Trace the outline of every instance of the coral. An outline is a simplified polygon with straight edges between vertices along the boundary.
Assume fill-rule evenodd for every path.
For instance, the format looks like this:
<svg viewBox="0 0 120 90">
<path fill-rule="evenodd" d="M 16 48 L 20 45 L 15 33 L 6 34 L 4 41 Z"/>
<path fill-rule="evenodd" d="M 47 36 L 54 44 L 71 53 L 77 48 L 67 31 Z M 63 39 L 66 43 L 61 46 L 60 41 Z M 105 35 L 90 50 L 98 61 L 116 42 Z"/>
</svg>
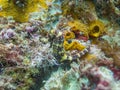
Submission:
<svg viewBox="0 0 120 90">
<path fill-rule="evenodd" d="M 32 49 L 31 52 L 32 50 L 32 55 L 30 56 L 32 60 L 29 64 L 32 66 L 42 67 L 41 68 L 52 66 L 57 65 L 58 65 L 57 61 L 53 55 L 52 54 L 50 49 L 49 51 L 50 47 L 49 49 L 50 44 L 46 43 L 48 44 L 43 44 L 41 43 L 36 46 L 38 48 L 36 49 Z"/>
<path fill-rule="evenodd" d="M 82 32 L 82 34 L 86 36 L 88 38 L 89 38 L 88 33 L 89 33 L 88 30 L 88 26 L 82 23 L 78 20 L 73 20 L 75 21 L 70 21 L 68 22 L 68 26 L 72 27 L 71 28 L 71 31 L 77 33 L 78 32 Z"/>
<path fill-rule="evenodd" d="M 111 71 L 113 71 L 115 81 L 116 80 L 120 80 L 120 69 L 115 67 L 111 67 L 111 69 L 110 67 Z"/>
<path fill-rule="evenodd" d="M 102 33 L 103 35 L 104 30 L 105 32 L 105 27 L 104 22 L 103 24 L 100 20 L 96 20 L 96 21 L 91 22 L 89 26 L 89 35 L 93 37 L 99 37 Z"/>
<path fill-rule="evenodd" d="M 120 1 L 110 0 L 109 4 L 110 2 L 110 6 L 113 12 L 118 16 L 120 16 L 120 8 L 119 10 Z"/>
<path fill-rule="evenodd" d="M 86 84 L 87 85 L 88 85 L 88 81 L 87 78 L 81 78 L 81 80 L 78 80 L 79 76 L 79 72 L 76 71 L 76 73 L 73 68 L 67 71 L 62 70 L 64 69 L 59 69 L 55 72 L 53 73 L 49 79 L 50 80 L 45 81 L 45 85 L 40 89 L 43 90 L 80 90 L 82 86 L 82 83 Z M 74 64 L 74 68 L 77 68 L 78 71 L 78 65 L 76 64 Z"/>
<path fill-rule="evenodd" d="M 94 63 L 97 59 L 96 55 L 88 53 L 88 54 L 85 55 L 82 59 L 92 62 L 93 61 Z"/>
<path fill-rule="evenodd" d="M 74 39 L 75 38 L 75 34 L 72 32 L 65 32 L 64 40 Z"/>
<path fill-rule="evenodd" d="M 71 31 L 75 33 L 77 37 L 77 35 L 79 32 L 82 36 L 82 34 L 86 36 L 88 38 L 90 37 L 88 36 L 97 37 L 98 37 L 103 34 L 104 31 L 105 33 L 105 27 L 104 23 L 99 20 L 96 20 L 89 23 L 89 26 L 86 25 L 82 23 L 78 20 L 76 20 L 68 22 L 68 26 L 72 27 L 71 28 Z"/>
<path fill-rule="evenodd" d="M 100 66 L 104 66 L 111 67 L 113 66 L 113 59 L 111 58 L 109 58 L 107 59 L 98 60 L 100 61 L 96 62 L 96 65 Z"/>
<path fill-rule="evenodd" d="M 41 18 L 44 19 L 45 23 L 45 29 L 47 30 L 51 30 L 56 28 L 59 22 L 61 15 L 62 12 L 61 7 L 61 1 L 59 0 L 50 0 L 53 2 L 50 2 L 48 6 L 49 6 L 49 9 L 44 12 L 44 10 L 41 15 L 42 15 L 42 14 L 44 15 L 39 18 L 43 17 Z M 44 13 L 45 14 L 43 14 L 43 13 Z"/>
<path fill-rule="evenodd" d="M 119 6 L 120 4 L 119 0 L 115 1 L 117 0 L 111 0 L 107 1 L 101 0 L 94 0 L 94 4 L 95 6 L 96 12 L 99 18 L 109 19 L 108 20 L 115 23 L 116 25 L 118 23 L 120 26 L 120 17 L 119 19 L 120 14 L 120 10 Z"/>
<path fill-rule="evenodd" d="M 113 65 L 113 59 L 109 57 L 107 57 L 105 53 L 100 49 L 102 48 L 100 48 L 96 45 L 90 45 L 88 53 L 85 54 L 81 59 L 93 64 L 95 64 L 99 66 L 108 66 L 109 67 Z"/>
<path fill-rule="evenodd" d="M 112 33 L 112 36 L 108 35 L 104 35 L 102 38 L 103 40 L 98 43 L 99 47 L 104 51 L 107 56 L 113 58 L 113 61 L 115 65 L 119 67 L 120 65 L 120 61 L 119 54 L 120 56 L 119 49 L 120 51 L 119 44 L 120 46 L 119 42 L 120 38 L 119 40 L 119 35 L 120 31 L 118 30 L 116 31 L 113 32 L 115 33 Z M 111 33 L 111 32 L 107 32 L 110 33 Z"/>
<path fill-rule="evenodd" d="M 100 43 L 98 44 L 101 49 L 102 50 L 103 50 L 105 54 L 109 57 L 113 58 L 114 65 L 118 66 L 119 68 L 120 66 L 120 56 L 119 58 L 120 52 L 119 53 L 120 48 L 116 45 L 112 46 L 106 41 L 100 41 L 102 42 L 98 42 Z M 106 47 L 107 47 L 107 48 L 106 49 Z"/>
<path fill-rule="evenodd" d="M 16 87 L 15 86 L 11 84 L 12 80 L 13 79 L 9 76 L 5 75 L 1 75 L 0 78 L 0 88 L 1 90 L 10 89 L 15 89 Z"/>
<path fill-rule="evenodd" d="M 72 32 L 65 32 L 64 41 L 63 46 L 66 51 L 71 50 L 69 51 L 73 50 L 77 50 L 81 51 L 86 48 L 84 47 L 86 46 L 81 45 L 79 42 L 71 40 L 75 38 L 75 34 Z"/>
<path fill-rule="evenodd" d="M 94 5 L 93 2 L 89 1 L 82 0 L 78 1 L 80 0 L 70 0 L 72 1 L 67 0 L 65 1 L 63 1 L 61 6 L 62 10 L 62 14 L 67 17 L 68 16 L 70 16 L 74 19 L 78 19 L 84 21 L 82 22 L 87 22 L 88 23 L 90 21 L 98 19 L 97 18 Z M 91 12 L 92 10 L 92 14 Z"/>
<path fill-rule="evenodd" d="M 71 65 L 71 69 L 67 71 L 61 70 L 61 69 L 53 73 L 49 79 L 50 80 L 45 81 L 45 84 L 43 88 L 40 89 L 43 90 L 55 90 L 53 89 L 58 90 L 79 90 L 83 89 L 92 90 L 90 89 L 98 90 L 102 89 L 103 90 L 112 90 L 116 89 L 117 90 L 119 88 L 120 82 L 116 82 L 113 76 L 113 72 L 109 69 L 105 67 L 101 66 L 102 67 L 93 66 L 92 64 L 82 61 L 78 64 L 79 63 L 72 63 Z M 60 73 L 61 72 L 63 73 Z"/>
<path fill-rule="evenodd" d="M 25 22 L 28 21 L 29 15 L 30 13 L 38 10 L 38 5 L 40 4 L 42 8 L 47 8 L 47 6 L 44 0 L 3 0 L 5 1 L 1 0 L 0 0 L 0 4 L 2 9 L 1 8 L 0 15 L 1 16 L 13 16 L 13 18 L 17 21 L 21 22 Z"/>
<path fill-rule="evenodd" d="M 13 64 L 20 65 L 22 63 L 22 59 L 23 59 L 19 53 L 18 51 L 11 51 L 7 53 L 5 59 L 5 60 L 9 62 L 9 61 L 13 63 Z M 7 62 L 6 61 L 6 63 L 7 63 Z"/>
<path fill-rule="evenodd" d="M 16 68 L 9 68 L 9 67 L 5 69 L 4 74 L 1 75 L 7 74 L 11 80 L 11 86 L 12 86 L 17 90 L 27 90 L 31 87 L 30 86 L 34 84 L 34 82 L 33 84 L 35 74 L 39 73 L 38 69 L 36 68 L 28 68 L 23 66 L 19 67 L 21 66 L 17 66 Z M 9 87 L 7 86 L 5 87 L 9 89 Z"/>
<path fill-rule="evenodd" d="M 71 50 L 77 50 L 81 51 L 85 49 L 85 46 L 84 46 L 78 42 L 76 41 L 64 41 L 63 46 L 66 51 Z"/>
<path fill-rule="evenodd" d="M 5 57 L 9 50 L 7 49 L 9 48 L 4 45 L 0 44 L 0 58 Z"/>
<path fill-rule="evenodd" d="M 22 62 L 22 58 L 20 54 L 19 55 L 19 51 L 12 50 L 10 49 L 14 46 L 10 45 L 6 46 L 8 45 L 4 45 L 0 44 L 0 52 L 1 50 L 0 56 L 1 60 L 0 61 L 3 65 L 4 66 L 6 66 L 6 67 L 10 65 L 11 66 L 12 65 L 13 66 L 20 65 Z M 5 64 L 3 64 L 3 63 L 4 63 Z"/>
<path fill-rule="evenodd" d="M 4 39 L 10 39 L 14 37 L 16 33 L 15 32 L 14 30 L 10 29 L 3 29 L 0 33 L 1 38 Z"/>
<path fill-rule="evenodd" d="M 112 72 L 108 69 L 104 67 L 100 67 L 98 68 L 96 67 L 91 69 L 91 73 L 94 77 L 99 78 L 98 81 L 97 85 L 95 89 L 96 90 L 102 89 L 103 90 L 108 90 L 106 89 L 111 90 L 111 87 L 114 81 L 113 79 L 112 74 Z M 110 83 L 110 81 L 113 81 L 113 82 Z M 94 72 L 95 69 L 96 72 Z M 106 77 L 107 74 L 108 77 Z M 103 72 L 104 70 L 104 74 Z M 101 72 L 102 72 L 102 73 L 101 74 Z"/>
<path fill-rule="evenodd" d="M 93 65 L 89 63 L 85 63 L 85 67 L 83 64 L 83 67 L 80 66 L 80 69 L 82 76 L 87 76 L 87 79 L 88 77 L 90 84 L 91 82 L 90 86 L 90 88 L 97 90 L 101 89 L 104 90 L 114 90 L 115 88 L 118 89 L 120 84 L 119 80 L 117 83 L 116 81 L 113 75 L 112 69 L 111 71 L 109 68 L 102 66 L 99 67 L 95 66 L 91 66 Z M 96 85 L 94 87 L 92 86 L 91 85 Z M 78 68 L 75 68 L 76 72 L 77 70 L 76 69 Z M 119 85 L 117 87 L 116 83 L 117 84 Z M 84 63 L 79 64 L 81 65 L 82 64 Z"/>
<path fill-rule="evenodd" d="M 26 26 L 28 27 L 25 28 L 28 33 L 30 33 L 34 31 L 35 31 L 35 27 Z"/>
</svg>

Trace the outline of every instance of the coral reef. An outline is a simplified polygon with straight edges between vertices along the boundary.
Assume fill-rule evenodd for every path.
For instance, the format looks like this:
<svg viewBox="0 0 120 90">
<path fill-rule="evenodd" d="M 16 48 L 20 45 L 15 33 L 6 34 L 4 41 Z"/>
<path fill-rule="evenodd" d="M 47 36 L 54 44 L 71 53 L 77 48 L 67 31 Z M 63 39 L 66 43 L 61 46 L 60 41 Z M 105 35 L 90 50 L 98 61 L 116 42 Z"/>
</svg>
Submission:
<svg viewBox="0 0 120 90">
<path fill-rule="evenodd" d="M 120 84 L 120 28 L 119 23 L 120 17 L 120 4 L 119 0 L 0 0 L 0 90 L 119 90 Z"/>
<path fill-rule="evenodd" d="M 22 90 L 28 90 L 30 85 L 31 85 L 35 84 L 33 83 L 34 79 L 33 77 L 36 77 L 34 75 L 39 72 L 38 69 L 34 68 L 29 68 L 22 66 L 24 67 L 18 67 L 12 68 L 14 67 L 10 68 L 6 68 L 4 73 L 2 77 L 1 75 L 1 80 L 5 81 L 3 80 L 5 80 L 4 75 L 9 78 L 8 79 L 8 81 L 10 77 L 10 81 L 8 82 L 7 80 L 6 85 L 4 83 L 3 86 L 1 86 L 1 88 L 4 87 L 7 89 Z M 15 86 L 18 85 L 17 87 Z"/>
<path fill-rule="evenodd" d="M 112 71 L 105 67 L 98 67 L 93 65 L 89 63 L 87 63 L 83 61 L 84 62 L 80 62 L 80 67 L 78 64 L 74 63 L 71 64 L 71 66 L 72 68 L 66 72 L 66 71 L 61 70 L 61 69 L 51 75 L 50 79 L 49 79 L 41 90 L 71 90 L 75 89 L 78 90 L 85 89 L 90 90 L 88 89 L 98 90 L 102 89 L 103 90 L 115 90 L 113 89 L 117 90 L 119 88 L 120 82 L 115 82 L 115 79 L 114 79 Z M 84 65 L 85 63 L 85 67 Z"/>
</svg>

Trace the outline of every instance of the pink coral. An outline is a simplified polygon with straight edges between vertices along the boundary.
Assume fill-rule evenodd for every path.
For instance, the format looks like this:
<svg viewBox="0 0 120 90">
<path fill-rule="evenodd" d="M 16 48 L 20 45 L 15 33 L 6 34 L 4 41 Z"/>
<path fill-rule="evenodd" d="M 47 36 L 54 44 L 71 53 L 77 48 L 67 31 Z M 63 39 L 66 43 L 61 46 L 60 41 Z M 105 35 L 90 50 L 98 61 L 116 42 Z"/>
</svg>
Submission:
<svg viewBox="0 0 120 90">
<path fill-rule="evenodd" d="M 98 67 L 95 67 L 90 70 L 91 75 L 95 78 L 98 78 L 98 81 L 97 81 L 95 90 L 111 90 L 110 85 L 110 81 L 106 79 L 104 79 Z"/>
<path fill-rule="evenodd" d="M 95 90 L 111 90 L 111 89 L 109 84 L 111 83 L 105 80 L 100 80 Z"/>
<path fill-rule="evenodd" d="M 120 69 L 113 67 L 111 68 L 109 68 L 113 71 L 114 77 L 116 80 L 120 80 Z"/>
</svg>

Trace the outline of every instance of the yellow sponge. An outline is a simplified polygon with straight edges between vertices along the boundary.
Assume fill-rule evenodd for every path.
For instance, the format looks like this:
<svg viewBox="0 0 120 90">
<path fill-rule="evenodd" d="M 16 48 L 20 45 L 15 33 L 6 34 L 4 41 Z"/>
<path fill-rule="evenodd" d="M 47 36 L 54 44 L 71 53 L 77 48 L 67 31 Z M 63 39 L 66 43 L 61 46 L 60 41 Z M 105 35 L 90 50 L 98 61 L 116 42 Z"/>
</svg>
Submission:
<svg viewBox="0 0 120 90">
<path fill-rule="evenodd" d="M 24 22 L 28 21 L 29 17 L 29 15 L 30 13 L 38 10 L 40 8 L 38 7 L 39 5 L 43 8 L 47 8 L 47 6 L 45 2 L 45 0 L 0 0 L 0 4 L 1 8 L 0 12 L 0 16 L 5 16 L 3 17 L 9 16 L 13 16 L 14 19 L 19 22 Z"/>
<path fill-rule="evenodd" d="M 104 31 L 105 27 L 103 23 L 101 21 L 97 20 L 92 22 L 91 22 L 89 26 L 89 35 L 93 37 L 97 37 L 96 38 L 100 36 Z"/>
<path fill-rule="evenodd" d="M 84 46 L 78 42 L 77 41 L 73 41 L 69 42 L 70 41 L 64 41 L 63 46 L 66 51 L 71 50 L 77 50 L 81 51 L 85 49 L 85 46 Z"/>
</svg>

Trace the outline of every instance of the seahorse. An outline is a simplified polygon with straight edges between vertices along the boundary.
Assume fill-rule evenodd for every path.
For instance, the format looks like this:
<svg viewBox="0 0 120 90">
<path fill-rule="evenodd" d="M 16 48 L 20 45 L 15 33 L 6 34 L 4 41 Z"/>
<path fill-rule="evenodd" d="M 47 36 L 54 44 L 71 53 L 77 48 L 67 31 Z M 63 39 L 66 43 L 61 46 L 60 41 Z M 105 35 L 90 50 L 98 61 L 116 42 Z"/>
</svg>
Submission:
<svg viewBox="0 0 120 90">
<path fill-rule="evenodd" d="M 87 53 L 88 53 L 90 48 L 89 49 L 89 44 L 88 46 L 84 46 L 86 47 L 80 51 L 81 50 L 65 50 L 64 46 L 65 38 L 63 34 L 66 32 L 57 32 L 59 33 L 55 33 L 51 39 L 52 43 L 51 46 L 53 50 L 53 54 L 54 56 L 58 61 L 59 62 L 69 61 L 73 61 L 79 59 Z M 76 39 L 73 39 L 73 43 L 74 41 L 80 43 L 81 43 L 81 41 Z M 69 40 L 66 42 L 70 43 Z M 85 42 L 86 44 L 89 42 Z"/>
</svg>

